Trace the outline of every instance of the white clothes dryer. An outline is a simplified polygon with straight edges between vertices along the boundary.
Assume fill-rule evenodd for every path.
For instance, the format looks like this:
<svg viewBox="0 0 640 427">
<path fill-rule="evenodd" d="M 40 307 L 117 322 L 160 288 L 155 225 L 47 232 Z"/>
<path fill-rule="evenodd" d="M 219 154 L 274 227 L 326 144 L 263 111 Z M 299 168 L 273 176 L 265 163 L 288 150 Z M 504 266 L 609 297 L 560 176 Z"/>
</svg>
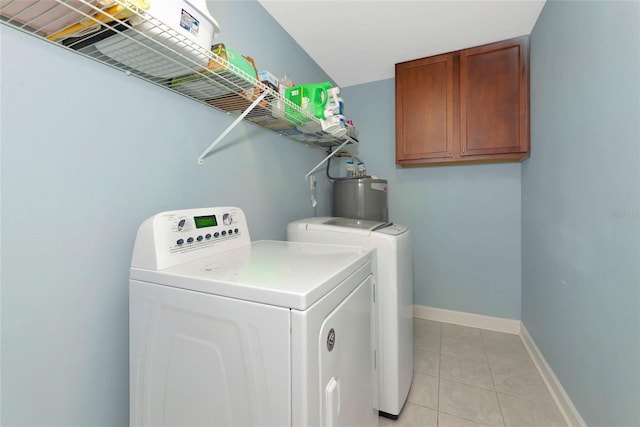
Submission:
<svg viewBox="0 0 640 427">
<path fill-rule="evenodd" d="M 138 229 L 130 273 L 130 426 L 289 426 L 378 425 L 375 318 L 373 271 L 376 251 L 360 247 L 272 241 L 251 242 L 245 215 L 238 207 L 220 207 L 164 212 L 147 219 Z"/>
<path fill-rule="evenodd" d="M 375 248 L 377 252 L 377 276 L 378 340 L 379 408 L 380 414 L 388 418 L 397 419 L 408 396 L 413 375 L 413 286 L 412 251 L 410 231 L 407 226 L 357 219 L 334 217 L 316 217 L 294 221 L 288 224 L 287 237 L 289 241 L 308 242 L 331 244 L 355 245 L 367 248 Z"/>
</svg>

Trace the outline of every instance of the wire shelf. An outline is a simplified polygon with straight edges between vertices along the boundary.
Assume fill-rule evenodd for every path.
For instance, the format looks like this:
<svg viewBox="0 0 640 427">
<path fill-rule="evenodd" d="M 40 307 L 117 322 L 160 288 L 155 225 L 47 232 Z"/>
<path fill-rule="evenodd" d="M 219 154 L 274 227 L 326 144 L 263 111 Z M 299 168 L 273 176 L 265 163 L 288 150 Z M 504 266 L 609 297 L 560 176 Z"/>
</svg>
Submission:
<svg viewBox="0 0 640 427">
<path fill-rule="evenodd" d="M 333 147 L 358 141 L 346 136 L 338 137 L 323 131 L 320 120 L 283 97 L 277 92 L 221 57 L 197 44 L 144 10 L 148 0 L 1 0 L 0 11 L 2 23 L 157 85 L 229 114 L 239 117 L 262 94 L 264 98 L 244 116 L 244 120 L 292 139 L 322 147 Z"/>
</svg>

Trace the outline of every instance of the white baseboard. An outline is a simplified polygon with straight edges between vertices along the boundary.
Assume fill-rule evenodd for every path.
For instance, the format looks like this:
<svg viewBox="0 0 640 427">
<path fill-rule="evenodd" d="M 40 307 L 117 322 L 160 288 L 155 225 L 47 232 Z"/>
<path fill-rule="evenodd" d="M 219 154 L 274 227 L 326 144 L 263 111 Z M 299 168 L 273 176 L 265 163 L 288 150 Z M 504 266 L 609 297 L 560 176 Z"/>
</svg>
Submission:
<svg viewBox="0 0 640 427">
<path fill-rule="evenodd" d="M 414 317 L 424 319 L 472 327 L 506 333 L 515 334 L 519 334 L 521 324 L 520 320 L 502 318 L 476 314 L 418 305 L 414 305 L 413 308 Z"/>
<path fill-rule="evenodd" d="M 540 351 L 524 325 L 522 323 L 520 333 L 521 340 L 537 368 L 564 418 L 568 426 L 574 427 L 588 427 L 576 408 L 565 390 Z"/>
</svg>

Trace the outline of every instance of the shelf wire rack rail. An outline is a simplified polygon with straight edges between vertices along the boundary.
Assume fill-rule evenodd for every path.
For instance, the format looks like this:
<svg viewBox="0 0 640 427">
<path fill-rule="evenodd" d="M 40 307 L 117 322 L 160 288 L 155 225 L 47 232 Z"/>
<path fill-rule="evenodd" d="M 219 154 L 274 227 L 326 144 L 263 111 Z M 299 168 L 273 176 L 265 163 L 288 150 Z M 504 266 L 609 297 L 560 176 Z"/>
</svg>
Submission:
<svg viewBox="0 0 640 427">
<path fill-rule="evenodd" d="M 140 6 L 149 0 L 0 0 L 0 19 L 2 23 L 147 81 L 237 117 L 235 121 L 199 157 L 198 162 L 202 164 L 205 157 L 238 122 L 244 120 L 297 141 L 321 147 L 337 147 L 336 152 L 345 145 L 358 142 L 348 136 L 338 137 L 323 131 L 319 120 L 224 58 L 197 44 L 147 12 Z M 307 177 L 327 160 L 329 156 L 308 173 Z M 70 26 L 77 31 L 69 32 Z"/>
</svg>

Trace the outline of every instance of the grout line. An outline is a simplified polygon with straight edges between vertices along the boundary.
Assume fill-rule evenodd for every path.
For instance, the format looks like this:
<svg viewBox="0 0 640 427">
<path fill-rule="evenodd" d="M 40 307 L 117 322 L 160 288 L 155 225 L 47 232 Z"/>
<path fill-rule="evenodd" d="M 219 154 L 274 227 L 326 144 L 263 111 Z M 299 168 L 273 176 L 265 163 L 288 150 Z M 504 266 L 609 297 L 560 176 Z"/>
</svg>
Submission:
<svg viewBox="0 0 640 427">
<path fill-rule="evenodd" d="M 467 383 L 452 379 L 446 378 L 442 378 L 446 381 L 474 388 L 481 390 L 493 392 L 498 392 L 494 389 L 487 388 L 480 386 L 476 385 Z"/>
<path fill-rule="evenodd" d="M 506 426 L 506 423 L 501 403 L 499 398 L 491 365 L 489 362 L 485 340 L 485 338 L 480 330 L 480 335 L 483 348 L 489 369 L 490 375 L 499 409 L 503 425 Z"/>
<path fill-rule="evenodd" d="M 454 414 L 444 411 L 442 411 L 442 412 L 455 418 L 456 418 L 470 422 L 478 425 L 483 426 L 489 427 L 488 425 L 462 416 Z"/>
</svg>

